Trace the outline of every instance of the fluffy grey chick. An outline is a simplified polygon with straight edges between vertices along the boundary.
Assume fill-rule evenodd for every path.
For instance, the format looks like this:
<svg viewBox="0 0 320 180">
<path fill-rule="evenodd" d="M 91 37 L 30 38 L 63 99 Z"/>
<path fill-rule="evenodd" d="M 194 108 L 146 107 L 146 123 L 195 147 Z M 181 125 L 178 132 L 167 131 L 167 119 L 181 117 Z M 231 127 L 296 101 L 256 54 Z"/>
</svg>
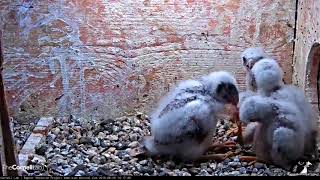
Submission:
<svg viewBox="0 0 320 180">
<path fill-rule="evenodd" d="M 258 95 L 247 98 L 240 107 L 240 120 L 244 123 L 248 123 L 257 122 L 258 124 L 255 128 L 253 140 L 253 147 L 258 161 L 259 160 L 268 163 L 272 163 L 288 170 L 291 166 L 292 163 L 303 157 L 305 149 L 305 136 L 308 130 L 304 125 L 305 121 L 305 118 L 296 105 L 290 102 L 273 99 L 269 97 L 263 97 Z"/>
<path fill-rule="evenodd" d="M 255 63 L 251 70 L 251 76 L 253 77 L 253 81 L 255 82 L 258 94 L 266 96 L 270 96 L 271 93 L 281 88 L 284 84 L 282 80 L 283 78 L 283 72 L 276 60 L 269 58 L 265 58 Z"/>
<path fill-rule="evenodd" d="M 212 136 L 214 135 L 217 121 L 216 114 L 224 109 L 224 105 L 228 103 L 235 105 L 238 103 L 238 90 L 235 78 L 230 74 L 224 71 L 217 72 L 214 72 L 197 80 L 189 80 L 181 82 L 180 84 L 165 97 L 161 100 L 158 108 L 151 116 L 151 136 L 144 138 L 144 145 L 150 155 L 168 155 L 179 158 L 183 160 L 194 160 L 202 156 L 207 149 L 212 143 Z"/>
<path fill-rule="evenodd" d="M 263 48 L 261 47 L 251 47 L 244 50 L 241 55 L 242 63 L 246 71 L 246 87 L 247 91 L 251 91 L 255 92 L 256 91 L 256 87 L 255 83 L 251 74 L 251 70 L 255 63 L 264 58 L 267 58 L 267 56 Z"/>
<path fill-rule="evenodd" d="M 312 108 L 311 104 L 307 100 L 303 91 L 297 87 L 292 85 L 286 85 L 282 82 L 283 76 L 283 72 L 279 65 L 275 60 L 271 59 L 262 59 L 254 65 L 252 69 L 252 73 L 258 88 L 258 92 L 260 95 L 269 97 L 278 100 L 289 102 L 293 104 L 300 110 L 296 113 L 301 113 L 304 118 L 304 122 L 303 126 L 309 131 L 306 133 L 305 142 L 306 154 L 312 154 L 317 152 L 316 144 L 317 140 L 317 119 L 316 114 Z"/>
<path fill-rule="evenodd" d="M 241 55 L 242 63 L 246 72 L 246 91 L 239 93 L 239 102 L 238 106 L 239 108 L 244 101 L 244 100 L 252 96 L 257 95 L 256 93 L 257 89 L 255 81 L 252 73 L 251 70 L 255 63 L 261 60 L 262 59 L 267 58 L 267 56 L 263 48 L 261 47 L 251 47 L 244 50 Z M 253 134 L 254 130 L 257 125 L 257 123 L 251 123 L 247 125 L 247 126 L 243 136 L 244 138 L 244 143 L 251 143 L 253 139 Z"/>
<path fill-rule="evenodd" d="M 317 118 L 316 112 L 313 110 L 312 106 L 307 100 L 302 90 L 295 86 L 291 85 L 284 85 L 284 86 L 270 95 L 273 99 L 291 102 L 291 103 L 295 104 L 304 118 L 304 122 L 303 127 L 304 125 L 307 130 L 307 131 L 305 135 L 305 155 L 307 156 L 311 156 L 316 155 L 314 156 L 318 157 L 317 144 L 318 133 Z"/>
</svg>

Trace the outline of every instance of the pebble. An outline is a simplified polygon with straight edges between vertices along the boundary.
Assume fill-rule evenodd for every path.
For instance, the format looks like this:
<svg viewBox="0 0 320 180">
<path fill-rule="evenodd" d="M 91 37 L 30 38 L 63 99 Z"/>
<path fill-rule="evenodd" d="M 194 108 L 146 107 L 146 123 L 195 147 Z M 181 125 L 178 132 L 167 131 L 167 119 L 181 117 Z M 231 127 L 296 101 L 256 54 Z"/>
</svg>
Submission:
<svg viewBox="0 0 320 180">
<path fill-rule="evenodd" d="M 233 162 L 229 162 L 228 165 L 232 167 L 240 167 L 241 165 L 241 163 L 240 162 L 236 162 L 232 161 Z"/>
<path fill-rule="evenodd" d="M 138 141 L 135 141 L 131 142 L 128 146 L 128 147 L 133 148 L 137 147 L 139 144 L 139 142 Z"/>
<path fill-rule="evenodd" d="M 92 143 L 91 138 L 87 137 L 81 137 L 79 141 L 80 144 L 88 144 Z"/>
<path fill-rule="evenodd" d="M 83 164 L 85 162 L 83 160 L 78 157 L 74 157 L 73 156 L 72 161 L 79 165 Z"/>
<path fill-rule="evenodd" d="M 110 147 L 107 151 L 107 152 L 114 153 L 116 149 L 115 147 Z"/>
<path fill-rule="evenodd" d="M 82 170 L 78 171 L 75 175 L 76 176 L 85 176 L 86 173 L 83 171 Z"/>
<path fill-rule="evenodd" d="M 99 164 L 101 163 L 101 158 L 97 156 L 94 156 L 92 160 L 94 162 L 92 163 Z"/>
<path fill-rule="evenodd" d="M 233 176 L 239 176 L 240 174 L 240 172 L 238 171 L 233 171 L 229 174 Z"/>
<path fill-rule="evenodd" d="M 264 164 L 258 162 L 257 161 L 254 165 L 255 168 L 259 169 L 264 168 Z"/>
<path fill-rule="evenodd" d="M 46 139 L 49 144 L 53 143 L 56 138 L 56 135 L 52 133 L 49 133 L 46 138 Z"/>
<path fill-rule="evenodd" d="M 239 170 L 240 173 L 242 174 L 246 174 L 247 173 L 247 169 L 245 167 L 241 167 Z"/>
<path fill-rule="evenodd" d="M 139 162 L 139 164 L 144 165 L 145 165 L 149 162 L 147 160 L 143 160 Z"/>
<path fill-rule="evenodd" d="M 118 140 L 118 136 L 114 135 L 108 135 L 107 138 L 108 139 L 112 141 L 117 141 Z"/>
</svg>

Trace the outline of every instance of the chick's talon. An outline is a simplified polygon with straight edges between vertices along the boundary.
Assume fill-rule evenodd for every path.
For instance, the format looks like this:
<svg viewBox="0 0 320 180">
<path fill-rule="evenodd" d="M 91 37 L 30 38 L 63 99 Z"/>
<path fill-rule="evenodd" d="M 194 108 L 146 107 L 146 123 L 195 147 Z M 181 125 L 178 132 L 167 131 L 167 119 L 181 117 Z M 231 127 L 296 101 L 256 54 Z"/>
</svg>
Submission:
<svg viewBox="0 0 320 180">
<path fill-rule="evenodd" d="M 255 163 L 257 160 L 256 156 L 241 156 L 240 155 L 239 160 L 245 162 L 250 162 L 249 165 Z"/>
<path fill-rule="evenodd" d="M 235 142 L 231 141 L 226 141 L 228 142 L 220 143 L 214 143 L 207 149 L 210 151 L 218 151 L 222 149 L 231 148 L 236 148 L 236 144 L 237 145 Z"/>
</svg>

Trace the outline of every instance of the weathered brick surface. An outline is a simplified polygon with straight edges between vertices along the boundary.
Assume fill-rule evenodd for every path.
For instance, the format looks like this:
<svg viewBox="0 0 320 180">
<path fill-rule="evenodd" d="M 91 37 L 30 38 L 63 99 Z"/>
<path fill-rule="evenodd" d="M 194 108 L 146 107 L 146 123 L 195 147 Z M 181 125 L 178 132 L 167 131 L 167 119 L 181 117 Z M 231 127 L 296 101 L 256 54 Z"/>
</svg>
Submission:
<svg viewBox="0 0 320 180">
<path fill-rule="evenodd" d="M 310 100 L 317 110 L 318 102 L 317 81 L 319 68 L 320 54 L 320 0 L 309 0 L 307 1 L 298 1 L 298 9 L 297 30 L 297 34 L 294 57 L 294 65 L 293 82 L 298 85 L 305 90 Z"/>
<path fill-rule="evenodd" d="M 24 117 L 31 114 L 38 116 L 49 114 L 54 115 L 68 113 L 80 113 L 84 115 L 109 117 L 120 112 L 136 109 L 140 111 L 149 111 L 164 93 L 180 80 L 199 76 L 215 70 L 227 70 L 235 73 L 240 86 L 244 87 L 244 72 L 241 67 L 240 54 L 245 48 L 252 45 L 265 47 L 268 53 L 279 60 L 286 73 L 285 80 L 290 83 L 292 75 L 292 68 L 291 63 L 293 51 L 292 43 L 294 22 L 295 1 L 255 0 L 137 0 L 51 0 L 43 1 L 21 0 L 0 0 L 1 24 L 4 28 L 5 56 L 5 77 L 7 92 L 7 97 L 12 115 Z M 31 3 L 34 8 L 27 8 Z"/>
</svg>

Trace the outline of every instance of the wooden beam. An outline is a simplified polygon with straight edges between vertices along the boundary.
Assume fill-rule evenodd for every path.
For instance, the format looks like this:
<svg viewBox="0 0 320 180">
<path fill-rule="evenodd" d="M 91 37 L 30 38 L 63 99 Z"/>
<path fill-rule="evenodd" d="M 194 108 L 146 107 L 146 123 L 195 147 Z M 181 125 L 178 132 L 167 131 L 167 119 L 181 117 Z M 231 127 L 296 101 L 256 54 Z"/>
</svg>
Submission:
<svg viewBox="0 0 320 180">
<path fill-rule="evenodd" d="M 6 166 L 9 166 L 18 165 L 16 160 L 14 144 L 14 140 L 12 136 L 12 132 L 10 126 L 10 122 L 7 105 L 5 97 L 4 83 L 2 74 L 4 58 L 2 44 L 2 32 L 0 29 L 0 117 L 2 134 L 4 150 L 4 155 L 6 156 L 2 158 L 6 161 L 5 162 Z M 7 173 L 6 172 L 7 176 L 18 176 L 18 171 L 16 170 L 9 169 L 5 169 Z"/>
</svg>

